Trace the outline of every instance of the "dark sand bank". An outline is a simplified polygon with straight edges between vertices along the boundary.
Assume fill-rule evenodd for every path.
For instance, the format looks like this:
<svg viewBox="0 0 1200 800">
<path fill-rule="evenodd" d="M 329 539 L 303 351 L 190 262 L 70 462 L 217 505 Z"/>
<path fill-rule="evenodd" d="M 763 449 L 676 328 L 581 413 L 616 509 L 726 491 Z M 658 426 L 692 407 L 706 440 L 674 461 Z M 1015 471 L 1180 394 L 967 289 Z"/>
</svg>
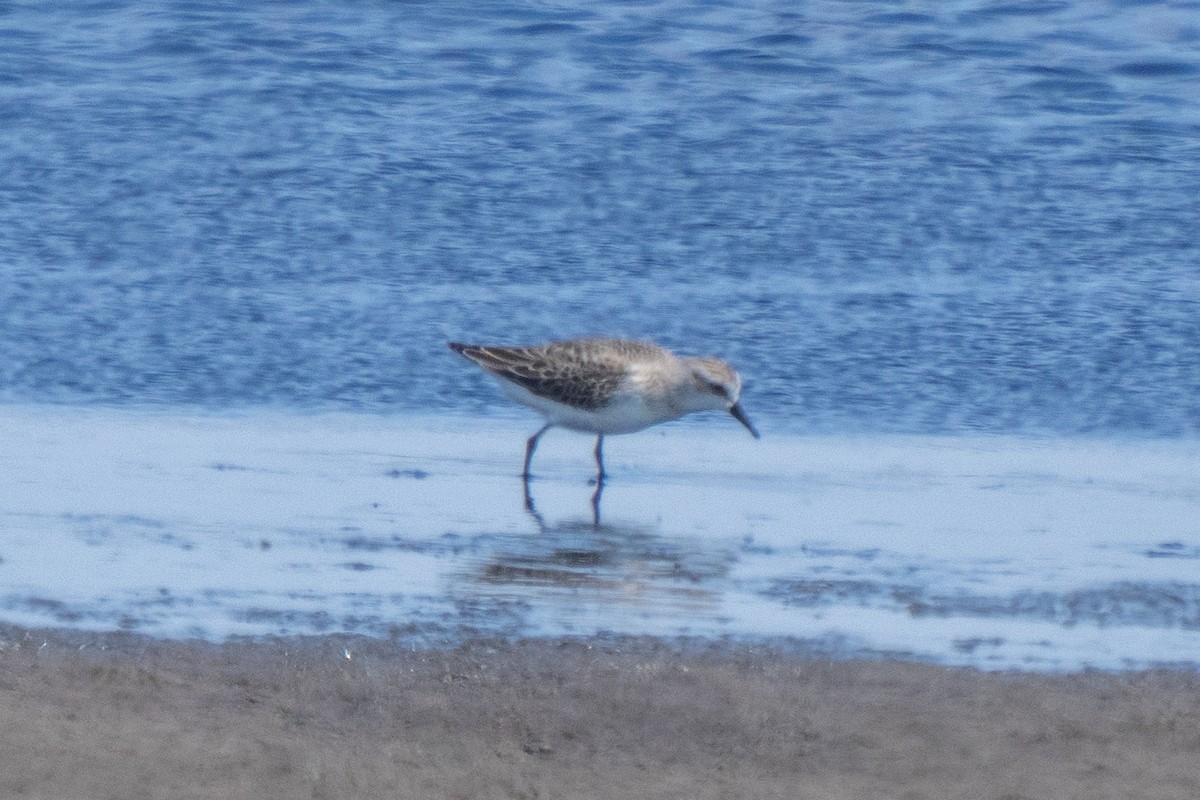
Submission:
<svg viewBox="0 0 1200 800">
<path fill-rule="evenodd" d="M 335 637 L 217 645 L 7 629 L 0 634 L 0 796 L 46 798 L 592 798 L 977 798 L 986 799 L 1200 798 L 1200 676 L 1193 672 L 1049 675 L 983 672 L 892 661 L 831 661 L 745 646 L 667 644 L 657 640 L 473 642 L 455 648 L 417 650 L 386 642 Z"/>
</svg>

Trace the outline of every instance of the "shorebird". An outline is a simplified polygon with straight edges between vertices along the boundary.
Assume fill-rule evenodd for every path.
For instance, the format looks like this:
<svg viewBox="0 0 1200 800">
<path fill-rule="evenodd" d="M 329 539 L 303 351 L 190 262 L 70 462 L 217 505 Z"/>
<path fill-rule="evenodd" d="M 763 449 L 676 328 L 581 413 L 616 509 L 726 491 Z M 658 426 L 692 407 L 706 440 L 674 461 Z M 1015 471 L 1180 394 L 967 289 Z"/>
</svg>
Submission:
<svg viewBox="0 0 1200 800">
<path fill-rule="evenodd" d="M 541 435 L 554 426 L 598 435 L 594 452 L 598 471 L 597 484 L 604 483 L 603 442 L 605 435 L 630 433 L 698 411 L 726 410 L 756 438 L 760 436 L 739 405 L 741 379 L 725 361 L 706 357 L 680 357 L 655 344 L 627 340 L 595 338 L 552 342 L 533 346 L 494 346 L 447 343 L 451 349 L 469 359 L 497 378 L 509 398 L 539 412 L 547 423 L 527 440 L 522 478 L 529 480 L 531 460 Z"/>
</svg>

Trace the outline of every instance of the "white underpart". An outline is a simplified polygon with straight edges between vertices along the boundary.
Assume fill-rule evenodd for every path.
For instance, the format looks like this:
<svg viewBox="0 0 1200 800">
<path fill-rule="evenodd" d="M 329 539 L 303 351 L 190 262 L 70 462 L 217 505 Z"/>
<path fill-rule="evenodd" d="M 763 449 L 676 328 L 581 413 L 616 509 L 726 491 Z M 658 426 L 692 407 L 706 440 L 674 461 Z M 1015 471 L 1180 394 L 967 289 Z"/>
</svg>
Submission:
<svg viewBox="0 0 1200 800">
<path fill-rule="evenodd" d="M 539 412 L 552 424 L 577 431 L 608 435 L 636 432 L 658 423 L 674 419 L 694 411 L 724 407 L 710 395 L 698 396 L 683 370 L 676 372 L 657 363 L 652 365 L 631 364 L 629 375 L 617 388 L 608 404 L 596 410 L 576 408 L 535 394 L 520 386 L 498 378 L 502 388 L 509 398 Z"/>
<path fill-rule="evenodd" d="M 645 404 L 636 396 L 622 394 L 614 403 L 594 411 L 577 408 L 536 395 L 520 386 L 500 379 L 501 387 L 509 398 L 539 412 L 548 422 L 557 426 L 579 431 L 600 434 L 614 434 L 635 432 L 663 420 L 649 418 Z"/>
</svg>

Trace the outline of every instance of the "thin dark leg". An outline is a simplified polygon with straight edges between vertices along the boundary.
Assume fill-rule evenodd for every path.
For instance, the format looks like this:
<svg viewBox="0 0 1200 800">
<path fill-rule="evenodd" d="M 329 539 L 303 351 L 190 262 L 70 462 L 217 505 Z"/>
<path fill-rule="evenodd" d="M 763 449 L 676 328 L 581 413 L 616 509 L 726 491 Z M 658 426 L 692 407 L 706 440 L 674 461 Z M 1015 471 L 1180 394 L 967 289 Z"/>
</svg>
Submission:
<svg viewBox="0 0 1200 800">
<path fill-rule="evenodd" d="M 528 438 L 523 470 L 521 477 L 527 481 L 532 476 L 530 470 L 531 460 L 539 439 L 548 429 L 552 427 L 552 424 L 548 423 L 532 436 Z"/>
<path fill-rule="evenodd" d="M 602 485 L 606 476 L 603 464 L 603 434 L 598 435 L 594 453 L 598 469 L 597 476 L 597 484 Z"/>
</svg>

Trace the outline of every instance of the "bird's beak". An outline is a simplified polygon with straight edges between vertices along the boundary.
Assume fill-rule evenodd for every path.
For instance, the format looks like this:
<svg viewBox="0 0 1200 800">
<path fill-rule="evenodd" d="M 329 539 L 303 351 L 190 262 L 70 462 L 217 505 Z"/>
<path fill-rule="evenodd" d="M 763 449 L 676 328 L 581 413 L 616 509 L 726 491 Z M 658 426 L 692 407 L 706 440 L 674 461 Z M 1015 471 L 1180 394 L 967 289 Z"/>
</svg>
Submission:
<svg viewBox="0 0 1200 800">
<path fill-rule="evenodd" d="M 729 413 L 749 430 L 749 431 L 756 439 L 760 438 L 760 435 L 748 418 L 740 405 L 740 402 L 736 402 L 729 407 Z"/>
</svg>

